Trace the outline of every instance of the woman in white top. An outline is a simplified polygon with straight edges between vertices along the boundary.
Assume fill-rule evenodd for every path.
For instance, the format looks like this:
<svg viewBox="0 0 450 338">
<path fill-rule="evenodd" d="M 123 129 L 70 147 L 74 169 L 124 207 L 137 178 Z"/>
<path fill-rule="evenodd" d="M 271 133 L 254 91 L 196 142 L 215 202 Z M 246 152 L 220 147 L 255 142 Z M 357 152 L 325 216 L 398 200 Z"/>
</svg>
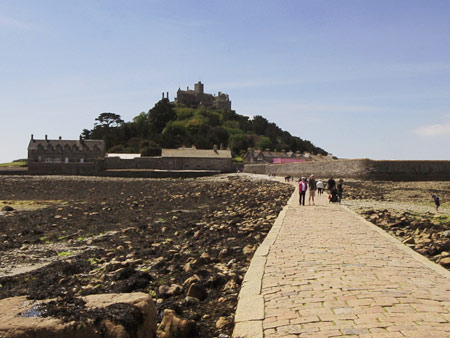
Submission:
<svg viewBox="0 0 450 338">
<path fill-rule="evenodd" d="M 318 180 L 317 185 L 318 194 L 320 195 L 322 194 L 324 189 L 324 185 L 322 180 Z"/>
</svg>

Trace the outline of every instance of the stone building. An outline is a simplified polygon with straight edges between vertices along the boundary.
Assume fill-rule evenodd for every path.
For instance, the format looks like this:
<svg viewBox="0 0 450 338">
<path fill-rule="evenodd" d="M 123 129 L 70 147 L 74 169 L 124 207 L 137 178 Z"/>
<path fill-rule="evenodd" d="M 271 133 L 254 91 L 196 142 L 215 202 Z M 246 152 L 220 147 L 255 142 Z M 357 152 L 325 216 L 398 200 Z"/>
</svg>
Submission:
<svg viewBox="0 0 450 338">
<path fill-rule="evenodd" d="M 269 149 L 261 150 L 254 150 L 250 147 L 247 152 L 244 156 L 244 163 L 247 164 L 255 163 L 253 164 L 264 163 L 273 163 L 275 159 L 304 159 L 299 152 L 294 153 L 290 151 L 289 152 L 283 151 L 279 152 L 275 151 L 270 151 Z"/>
<path fill-rule="evenodd" d="M 270 151 L 269 149 L 261 150 L 254 150 L 249 147 L 247 152 L 244 156 L 244 164 L 265 164 L 272 163 L 276 164 L 287 163 L 299 162 L 312 161 L 328 161 L 334 159 L 332 154 L 325 155 L 317 154 L 312 154 L 308 152 L 304 152 L 296 151 L 295 153 L 291 151 L 287 152 L 283 150 L 282 152 L 274 151 Z"/>
<path fill-rule="evenodd" d="M 33 163 L 91 163 L 103 157 L 105 152 L 103 140 L 84 140 L 80 138 L 79 140 L 64 140 L 60 137 L 56 140 L 49 140 L 46 134 L 44 139 L 34 139 L 32 134 L 28 147 L 28 156 L 29 166 Z"/>
<path fill-rule="evenodd" d="M 204 92 L 204 84 L 200 81 L 194 85 L 194 90 L 189 90 L 189 87 L 185 90 L 178 89 L 177 93 L 177 97 L 175 99 L 175 104 L 181 104 L 185 105 L 189 107 L 197 108 L 201 106 L 210 108 L 214 108 L 224 110 L 231 110 L 231 102 L 228 95 L 219 91 L 217 95 L 209 94 Z"/>
</svg>

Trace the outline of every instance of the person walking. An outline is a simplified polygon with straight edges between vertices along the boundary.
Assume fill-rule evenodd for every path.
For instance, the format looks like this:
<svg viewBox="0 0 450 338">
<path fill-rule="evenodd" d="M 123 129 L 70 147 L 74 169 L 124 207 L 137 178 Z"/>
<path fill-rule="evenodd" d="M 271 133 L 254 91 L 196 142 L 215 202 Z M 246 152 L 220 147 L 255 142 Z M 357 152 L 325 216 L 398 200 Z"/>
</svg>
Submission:
<svg viewBox="0 0 450 338">
<path fill-rule="evenodd" d="M 439 213 L 438 209 L 440 205 L 440 201 L 438 196 L 434 194 L 431 195 L 433 200 L 434 200 L 435 205 L 435 209 L 436 213 Z"/>
<path fill-rule="evenodd" d="M 317 184 L 313 173 L 308 180 L 309 191 L 309 195 L 308 204 L 311 205 L 311 199 L 312 201 L 312 205 L 315 205 L 315 193 L 317 189 Z"/>
<path fill-rule="evenodd" d="M 335 188 L 336 184 L 335 180 L 333 178 L 332 176 L 328 181 L 328 188 L 331 195 L 333 189 Z"/>
<path fill-rule="evenodd" d="M 305 204 L 305 199 L 307 188 L 308 190 L 308 185 L 305 177 L 304 178 L 303 176 L 299 182 L 299 204 L 304 206 Z"/>
<path fill-rule="evenodd" d="M 317 187 L 318 195 L 322 195 L 324 188 L 324 184 L 322 180 L 318 180 L 317 183 Z"/>
<path fill-rule="evenodd" d="M 339 204 L 341 204 L 343 193 L 343 184 L 344 180 L 342 179 L 340 179 L 338 184 L 337 187 L 338 200 Z"/>
</svg>

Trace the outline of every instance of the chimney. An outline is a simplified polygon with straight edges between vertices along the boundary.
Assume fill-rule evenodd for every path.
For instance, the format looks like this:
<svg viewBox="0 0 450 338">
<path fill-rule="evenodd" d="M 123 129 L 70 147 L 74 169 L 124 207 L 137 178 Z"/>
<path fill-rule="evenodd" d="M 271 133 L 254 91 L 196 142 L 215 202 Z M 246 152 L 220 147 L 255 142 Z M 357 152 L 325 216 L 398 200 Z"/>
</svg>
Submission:
<svg viewBox="0 0 450 338">
<path fill-rule="evenodd" d="M 46 133 L 45 136 L 45 141 L 48 141 L 48 137 Z"/>
<path fill-rule="evenodd" d="M 166 93 L 166 98 L 169 99 L 169 92 Z"/>
<path fill-rule="evenodd" d="M 34 137 L 32 133 L 31 135 L 31 141 L 35 142 L 34 141 Z"/>
<path fill-rule="evenodd" d="M 164 92 L 162 92 L 162 99 L 164 99 Z"/>
</svg>

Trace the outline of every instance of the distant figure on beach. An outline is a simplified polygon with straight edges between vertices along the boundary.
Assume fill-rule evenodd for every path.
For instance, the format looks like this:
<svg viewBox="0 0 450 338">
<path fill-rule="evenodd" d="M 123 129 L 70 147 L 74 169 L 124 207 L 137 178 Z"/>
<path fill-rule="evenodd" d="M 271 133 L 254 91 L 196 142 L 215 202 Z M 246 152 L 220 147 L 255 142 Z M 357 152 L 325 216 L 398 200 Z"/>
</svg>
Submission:
<svg viewBox="0 0 450 338">
<path fill-rule="evenodd" d="M 340 179 L 338 184 L 337 187 L 338 200 L 339 204 L 341 204 L 343 193 L 343 184 L 344 180 L 342 179 Z"/>
<path fill-rule="evenodd" d="M 317 184 L 313 173 L 308 180 L 309 190 L 309 200 L 308 204 L 310 205 L 312 199 L 312 205 L 315 205 L 315 193 L 317 188 Z"/>
<path fill-rule="evenodd" d="M 328 181 L 328 189 L 330 193 L 331 193 L 334 188 L 335 188 L 336 184 L 335 180 L 334 180 L 332 176 Z"/>
<path fill-rule="evenodd" d="M 308 185 L 305 177 L 302 177 L 300 181 L 299 182 L 299 204 L 304 206 L 305 204 L 305 200 L 306 192 L 308 188 Z"/>
<path fill-rule="evenodd" d="M 317 183 L 317 187 L 318 195 L 322 195 L 324 188 L 324 184 L 322 180 L 318 180 Z"/>
<path fill-rule="evenodd" d="M 436 213 L 439 213 L 438 209 L 440 205 L 440 201 L 438 196 L 434 194 L 431 195 L 433 200 L 434 200 L 435 205 L 435 209 Z"/>
</svg>

